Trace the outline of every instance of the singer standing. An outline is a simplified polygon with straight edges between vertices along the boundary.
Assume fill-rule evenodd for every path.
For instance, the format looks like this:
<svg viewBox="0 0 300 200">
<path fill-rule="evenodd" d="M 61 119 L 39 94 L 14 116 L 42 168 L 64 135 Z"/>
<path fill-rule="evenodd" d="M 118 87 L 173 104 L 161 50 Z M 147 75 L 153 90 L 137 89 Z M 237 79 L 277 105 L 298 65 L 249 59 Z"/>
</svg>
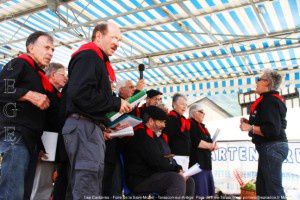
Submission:
<svg viewBox="0 0 300 200">
<path fill-rule="evenodd" d="M 0 187 L 0 199 L 7 199 L 14 200 L 23 199 L 25 186 L 31 188 L 36 165 L 38 150 L 43 148 L 41 140 L 46 114 L 45 110 L 49 107 L 50 102 L 46 94 L 50 89 L 51 85 L 44 73 L 43 69 L 48 66 L 52 58 L 54 49 L 53 38 L 47 33 L 39 31 L 30 34 L 26 41 L 26 47 L 27 53 L 13 59 L 5 65 L 0 74 L 0 109 L 5 113 L 0 115 L 0 153 L 4 157 L 1 164 Z M 25 176 L 27 176 L 25 185 Z"/>
<path fill-rule="evenodd" d="M 250 115 L 249 120 L 242 117 L 240 127 L 242 131 L 248 131 L 250 137 L 252 137 L 252 141 L 255 145 L 257 151 L 259 155 L 258 162 L 258 169 L 256 183 L 256 190 L 257 196 L 263 199 L 286 199 L 284 189 L 282 185 L 282 165 L 288 154 L 288 145 L 285 130 L 287 125 L 286 116 L 287 109 L 283 97 L 279 95 L 278 89 L 281 83 L 282 79 L 281 75 L 275 70 L 265 70 L 260 78 L 256 81 L 256 92 L 261 96 L 250 106 Z"/>
<path fill-rule="evenodd" d="M 98 197 L 102 195 L 102 182 L 104 167 L 105 144 L 102 132 L 103 124 L 108 120 L 104 115 L 111 111 L 118 111 L 125 114 L 131 110 L 130 104 L 126 101 L 114 96 L 111 87 L 111 82 L 116 80 L 115 74 L 110 64 L 109 58 L 118 48 L 121 37 L 121 33 L 119 27 L 111 22 L 98 24 L 94 29 L 92 36 L 92 42 L 82 45 L 72 56 L 69 65 L 69 80 L 66 89 L 63 93 L 63 98 L 66 98 L 66 111 L 67 119 L 62 131 L 67 153 L 70 161 L 71 171 L 71 183 L 67 193 L 66 198 L 75 200 L 80 199 L 91 198 L 93 195 Z"/>
</svg>

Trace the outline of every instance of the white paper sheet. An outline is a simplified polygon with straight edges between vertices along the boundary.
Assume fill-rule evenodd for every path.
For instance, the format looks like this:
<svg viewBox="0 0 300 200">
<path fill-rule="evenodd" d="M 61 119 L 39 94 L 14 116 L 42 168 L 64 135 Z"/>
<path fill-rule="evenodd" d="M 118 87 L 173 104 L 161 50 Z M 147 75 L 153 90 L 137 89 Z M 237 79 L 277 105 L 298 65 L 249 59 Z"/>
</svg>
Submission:
<svg viewBox="0 0 300 200">
<path fill-rule="evenodd" d="M 122 116 L 113 123 L 111 123 L 112 125 L 109 124 L 109 127 L 112 128 L 123 126 L 130 126 L 134 127 L 143 122 L 142 121 L 142 120 L 134 116 L 128 115 L 124 115 Z"/>
<path fill-rule="evenodd" d="M 189 162 L 189 156 L 181 156 L 175 155 L 174 158 L 176 160 L 177 164 L 181 165 L 184 171 L 187 171 L 188 170 Z"/>
<path fill-rule="evenodd" d="M 57 146 L 58 133 L 54 132 L 50 132 L 44 131 L 42 137 L 41 137 L 43 144 L 45 148 L 46 154 L 48 158 L 46 159 L 42 158 L 42 160 L 46 161 L 50 161 L 51 162 L 55 161 L 56 150 Z"/>
<path fill-rule="evenodd" d="M 121 138 L 127 136 L 133 136 L 134 134 L 133 127 L 129 126 L 129 127 L 116 131 L 111 132 L 110 134 L 110 138 L 114 138 L 117 137 Z"/>
<path fill-rule="evenodd" d="M 201 172 L 200 165 L 197 163 L 193 165 L 193 166 L 183 173 L 183 174 L 185 177 L 189 177 L 194 175 L 200 172 Z"/>
<path fill-rule="evenodd" d="M 212 141 L 215 142 L 216 142 L 220 132 L 220 130 L 221 129 L 217 128 L 213 137 L 212 136 Z"/>
</svg>

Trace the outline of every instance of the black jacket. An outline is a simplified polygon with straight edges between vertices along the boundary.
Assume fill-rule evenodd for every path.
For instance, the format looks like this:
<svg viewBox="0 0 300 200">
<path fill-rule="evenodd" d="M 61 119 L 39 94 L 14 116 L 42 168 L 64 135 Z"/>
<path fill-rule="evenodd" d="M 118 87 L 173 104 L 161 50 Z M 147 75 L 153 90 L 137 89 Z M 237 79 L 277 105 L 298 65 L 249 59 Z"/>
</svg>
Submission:
<svg viewBox="0 0 300 200">
<path fill-rule="evenodd" d="M 180 116 L 179 114 L 174 111 L 171 111 L 168 116 L 168 118 L 166 121 L 166 126 L 162 132 L 168 135 L 169 141 L 169 145 L 173 154 L 187 156 L 191 155 L 190 154 L 190 135 L 189 131 L 190 127 L 189 126 L 189 122 L 184 116 Z"/>
<path fill-rule="evenodd" d="M 58 137 L 56 153 L 55 161 L 58 162 L 67 162 L 68 160 L 67 154 L 66 152 L 62 134 L 61 133 L 63 125 L 63 120 L 62 120 L 60 115 L 61 99 L 61 94 L 53 85 L 54 91 L 50 93 L 48 91 L 47 94 L 49 99 L 51 103 L 50 102 L 50 107 L 47 109 L 46 116 L 45 128 L 44 129 L 45 131 L 56 132 L 58 133 Z"/>
<path fill-rule="evenodd" d="M 113 96 L 107 70 L 106 71 L 105 62 L 109 58 L 103 53 L 105 60 L 100 59 L 94 51 L 90 50 L 86 50 L 80 52 L 72 58 L 69 64 L 69 80 L 66 87 L 63 91 L 63 109 L 66 109 L 65 116 L 73 113 L 77 113 L 89 118 L 98 122 L 106 123 L 108 119 L 104 118 L 105 114 L 111 111 L 119 111 L 121 103 L 121 99 L 117 97 Z"/>
<path fill-rule="evenodd" d="M 199 163 L 201 169 L 210 170 L 212 170 L 211 152 L 207 149 L 202 149 L 198 147 L 201 140 L 211 143 L 212 141 L 211 137 L 209 133 L 204 124 L 200 124 L 193 119 L 190 120 L 191 124 L 190 134 L 191 140 L 191 146 L 190 161 L 189 165 L 190 167 L 194 165 L 195 163 Z"/>
<path fill-rule="evenodd" d="M 259 126 L 264 136 L 265 137 L 250 133 L 249 134 L 252 138 L 252 143 L 259 144 L 274 141 L 287 141 L 285 130 L 287 125 L 286 116 L 287 109 L 285 103 L 276 97 L 279 93 L 275 91 L 271 91 L 261 94 L 262 98 L 258 105 L 253 113 L 250 113 L 249 124 Z"/>
<path fill-rule="evenodd" d="M 136 186 L 155 173 L 173 171 L 178 172 L 182 169 L 180 165 L 175 165 L 170 163 L 169 159 L 164 157 L 164 153 L 160 143 L 157 139 L 156 135 L 148 128 L 144 125 L 140 125 L 135 132 L 135 134 L 128 143 L 129 143 L 125 151 L 125 168 L 126 182 L 131 190 Z"/>
<path fill-rule="evenodd" d="M 47 95 L 50 101 L 50 105 L 46 112 L 46 120 L 44 130 L 46 131 L 57 132 L 61 132 L 62 126 L 62 122 L 61 122 L 59 117 L 61 98 L 61 93 L 53 86 L 54 89 L 53 92 L 47 92 Z"/>
<path fill-rule="evenodd" d="M 26 94 L 29 90 L 41 93 L 46 95 L 46 93 L 42 85 L 41 80 L 38 74 L 37 70 L 32 67 L 24 60 L 19 58 L 15 58 L 5 65 L 0 73 L 0 109 L 2 113 L 4 108 L 7 105 L 7 112 L 9 115 L 13 115 L 13 109 L 15 109 L 11 104 L 16 104 L 16 117 L 7 117 L 3 112 L 0 116 L 0 137 L 3 137 L 5 132 L 5 127 L 15 127 L 15 133 L 22 135 L 27 146 L 30 152 L 32 152 L 38 142 L 41 142 L 40 137 L 43 131 L 46 111 L 39 109 L 38 107 L 27 101 L 18 101 L 18 99 Z M 5 92 L 5 79 L 14 80 L 14 88 L 8 90 L 10 91 L 15 90 L 12 92 Z"/>
<path fill-rule="evenodd" d="M 144 110 L 146 107 L 146 103 L 143 104 L 143 105 L 139 107 L 137 106 L 128 114 L 133 115 L 137 117 L 142 119 L 143 118 Z"/>
</svg>

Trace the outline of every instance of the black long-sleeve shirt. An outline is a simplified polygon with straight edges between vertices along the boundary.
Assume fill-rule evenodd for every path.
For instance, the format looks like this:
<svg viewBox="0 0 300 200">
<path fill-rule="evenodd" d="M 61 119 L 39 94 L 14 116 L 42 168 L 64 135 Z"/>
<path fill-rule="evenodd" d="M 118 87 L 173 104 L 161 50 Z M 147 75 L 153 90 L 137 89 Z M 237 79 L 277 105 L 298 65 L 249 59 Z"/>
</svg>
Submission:
<svg viewBox="0 0 300 200">
<path fill-rule="evenodd" d="M 47 92 L 47 95 L 50 101 L 50 105 L 46 112 L 46 120 L 44 128 L 45 131 L 57 132 L 61 132 L 62 127 L 62 123 L 59 116 L 61 99 L 61 93 L 53 86 L 54 89 L 53 92 Z"/>
<path fill-rule="evenodd" d="M 69 64 L 69 80 L 66 87 L 66 90 L 63 91 L 63 98 L 65 98 L 66 108 L 66 116 L 73 113 L 78 113 L 98 122 L 106 123 L 108 119 L 104 118 L 105 114 L 111 111 L 119 111 L 121 103 L 121 99 L 117 97 L 113 96 L 107 71 L 105 65 L 106 60 L 109 58 L 103 53 L 105 60 L 100 59 L 94 51 L 90 50 L 86 50 L 80 52 L 72 58 Z"/>
<path fill-rule="evenodd" d="M 199 163 L 201 169 L 210 170 L 212 169 L 211 152 L 207 149 L 205 149 L 199 148 L 199 144 L 202 140 L 211 143 L 212 141 L 211 137 L 209 133 L 204 124 L 200 123 L 200 124 L 193 119 L 190 120 L 191 124 L 190 134 L 191 142 L 191 146 L 190 161 L 189 165 L 190 167 L 194 165 L 195 163 Z"/>
<path fill-rule="evenodd" d="M 29 90 L 45 94 L 46 93 L 42 85 L 41 80 L 38 74 L 37 70 L 32 67 L 24 60 L 19 58 L 15 58 L 5 65 L 0 73 L 0 108 L 1 112 L 3 112 L 4 107 L 10 104 L 16 104 L 16 117 L 8 117 L 3 113 L 1 113 L 0 118 L 0 137 L 4 135 L 5 131 L 5 127 L 15 127 L 15 133 L 22 135 L 26 144 L 30 151 L 32 151 L 37 143 L 40 139 L 43 129 L 45 118 L 45 111 L 38 108 L 38 107 L 27 101 L 19 101 L 20 98 L 26 94 Z M 15 82 L 13 88 L 9 89 L 9 91 L 14 91 L 7 93 L 5 87 L 6 87 L 7 79 L 14 80 Z M 7 110 L 8 114 L 12 116 L 14 107 L 10 105 Z M 11 85 L 12 81 L 8 84 Z"/>
<path fill-rule="evenodd" d="M 259 126 L 261 131 L 264 136 L 257 135 L 250 132 L 249 134 L 252 138 L 252 143 L 259 144 L 274 141 L 287 141 L 285 130 L 287 125 L 286 116 L 287 109 L 285 103 L 275 96 L 279 93 L 275 91 L 271 91 L 261 94 L 263 97 L 253 113 L 250 113 L 249 124 Z"/>
<path fill-rule="evenodd" d="M 173 154 L 185 156 L 189 156 L 190 154 L 190 137 L 188 121 L 184 116 L 180 116 L 179 114 L 174 111 L 171 111 L 168 116 L 168 118 L 166 121 L 166 126 L 163 130 L 162 132 L 168 135 L 169 141 L 169 145 Z"/>
<path fill-rule="evenodd" d="M 150 129 L 143 125 L 143 127 L 136 130 L 134 135 L 128 143 L 129 143 L 125 151 L 125 168 L 126 182 L 131 190 L 136 186 L 155 173 L 172 171 L 179 172 L 180 169 L 182 169 L 180 165 L 175 165 L 170 163 L 169 159 L 164 157 L 164 153 L 160 143 L 157 137 Z"/>
</svg>

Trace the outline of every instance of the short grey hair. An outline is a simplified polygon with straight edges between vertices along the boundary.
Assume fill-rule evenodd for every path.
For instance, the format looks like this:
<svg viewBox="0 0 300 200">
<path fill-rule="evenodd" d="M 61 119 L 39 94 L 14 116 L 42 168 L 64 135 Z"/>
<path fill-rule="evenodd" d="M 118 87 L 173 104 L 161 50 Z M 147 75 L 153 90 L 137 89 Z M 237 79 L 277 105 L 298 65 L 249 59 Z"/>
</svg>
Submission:
<svg viewBox="0 0 300 200">
<path fill-rule="evenodd" d="M 263 75 L 269 82 L 269 89 L 274 91 L 278 90 L 282 82 L 282 76 L 275 70 L 267 69 L 263 71 Z"/>
<path fill-rule="evenodd" d="M 58 63 L 51 63 L 50 62 L 49 67 L 46 68 L 45 71 L 46 76 L 49 77 L 51 74 L 56 72 L 60 69 L 64 69 L 64 66 L 62 64 Z"/>
<path fill-rule="evenodd" d="M 117 91 L 121 90 L 119 89 L 125 87 L 127 82 L 130 82 L 132 80 L 120 80 L 122 81 L 118 81 L 116 87 Z"/>
<path fill-rule="evenodd" d="M 198 103 L 196 103 L 192 105 L 189 110 L 189 118 L 192 118 L 194 113 L 198 111 L 203 110 L 203 107 Z"/>
<path fill-rule="evenodd" d="M 183 94 L 177 93 L 175 94 L 174 95 L 172 99 L 172 103 L 173 103 L 177 102 L 180 97 L 181 97 L 187 100 L 185 96 Z"/>
</svg>

